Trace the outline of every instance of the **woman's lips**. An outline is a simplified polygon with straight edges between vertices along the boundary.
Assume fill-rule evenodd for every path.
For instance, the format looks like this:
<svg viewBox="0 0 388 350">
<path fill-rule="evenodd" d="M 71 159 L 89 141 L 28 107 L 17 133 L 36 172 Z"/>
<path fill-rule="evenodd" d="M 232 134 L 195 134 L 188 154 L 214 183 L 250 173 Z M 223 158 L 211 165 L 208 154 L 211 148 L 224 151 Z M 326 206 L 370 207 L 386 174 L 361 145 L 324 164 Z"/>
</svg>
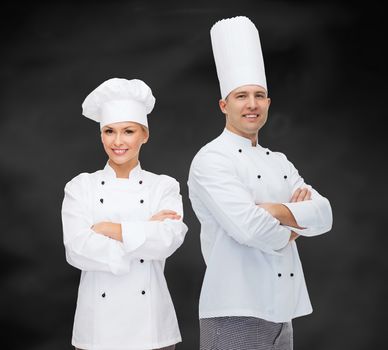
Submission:
<svg viewBox="0 0 388 350">
<path fill-rule="evenodd" d="M 112 149 L 113 153 L 117 155 L 121 155 L 125 154 L 128 149 Z"/>
</svg>

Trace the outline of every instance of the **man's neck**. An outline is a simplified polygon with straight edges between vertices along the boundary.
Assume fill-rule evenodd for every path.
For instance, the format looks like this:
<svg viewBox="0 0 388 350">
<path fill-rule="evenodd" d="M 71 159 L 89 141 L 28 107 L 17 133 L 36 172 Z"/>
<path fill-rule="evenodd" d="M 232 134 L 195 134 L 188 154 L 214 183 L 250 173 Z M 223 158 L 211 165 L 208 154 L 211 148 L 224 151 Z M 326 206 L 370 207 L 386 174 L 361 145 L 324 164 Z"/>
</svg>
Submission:
<svg viewBox="0 0 388 350">
<path fill-rule="evenodd" d="M 229 126 L 231 125 L 226 125 L 225 128 L 229 131 L 239 136 L 246 138 L 250 140 L 253 147 L 255 147 L 257 144 L 258 137 L 258 133 L 254 134 L 248 134 L 235 129 L 235 128 Z"/>
</svg>

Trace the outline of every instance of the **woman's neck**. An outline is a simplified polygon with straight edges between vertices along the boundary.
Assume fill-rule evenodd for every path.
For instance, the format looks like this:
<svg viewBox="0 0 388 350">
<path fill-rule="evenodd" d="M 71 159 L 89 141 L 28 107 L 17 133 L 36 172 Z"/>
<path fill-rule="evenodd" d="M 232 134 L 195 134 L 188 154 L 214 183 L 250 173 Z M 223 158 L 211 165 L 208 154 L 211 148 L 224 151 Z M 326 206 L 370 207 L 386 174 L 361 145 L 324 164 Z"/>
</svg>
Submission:
<svg viewBox="0 0 388 350">
<path fill-rule="evenodd" d="M 116 173 L 116 178 L 128 178 L 130 173 L 138 164 L 138 159 L 135 159 L 123 164 L 117 164 L 113 162 L 113 161 L 109 159 L 108 163 Z"/>
</svg>

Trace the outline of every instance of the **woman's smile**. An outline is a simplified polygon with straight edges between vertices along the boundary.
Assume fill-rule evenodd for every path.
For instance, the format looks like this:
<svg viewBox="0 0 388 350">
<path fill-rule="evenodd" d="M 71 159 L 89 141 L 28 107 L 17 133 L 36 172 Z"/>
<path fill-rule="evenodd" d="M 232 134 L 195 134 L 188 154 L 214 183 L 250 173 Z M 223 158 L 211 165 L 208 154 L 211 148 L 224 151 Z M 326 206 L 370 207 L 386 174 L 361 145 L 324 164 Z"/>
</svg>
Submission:
<svg viewBox="0 0 388 350">
<path fill-rule="evenodd" d="M 118 156 L 123 155 L 129 150 L 127 149 L 116 149 L 112 148 L 112 152 L 113 151 L 115 155 L 120 155 Z"/>
</svg>

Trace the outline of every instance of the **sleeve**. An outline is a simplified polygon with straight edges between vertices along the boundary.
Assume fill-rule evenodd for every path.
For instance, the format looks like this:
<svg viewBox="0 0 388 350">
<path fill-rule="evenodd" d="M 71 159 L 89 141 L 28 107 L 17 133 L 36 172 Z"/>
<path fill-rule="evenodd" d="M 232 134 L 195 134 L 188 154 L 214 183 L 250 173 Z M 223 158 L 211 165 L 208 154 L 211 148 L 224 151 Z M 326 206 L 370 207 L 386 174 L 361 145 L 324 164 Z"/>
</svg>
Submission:
<svg viewBox="0 0 388 350">
<path fill-rule="evenodd" d="M 305 184 L 304 179 L 299 174 L 299 173 L 292 163 L 288 161 L 284 154 L 283 156 L 288 164 L 290 177 L 290 181 L 292 188 L 292 193 L 294 193 L 297 188 L 308 188 L 311 192 L 311 200 L 289 203 L 281 203 L 287 206 L 294 216 L 296 221 L 300 227 L 305 229 L 300 229 L 290 228 L 295 232 L 303 236 L 314 236 L 325 233 L 331 230 L 333 218 L 332 217 L 332 212 L 330 202 L 309 185 Z"/>
<path fill-rule="evenodd" d="M 130 268 L 130 260 L 125 254 L 124 247 L 122 243 L 97 233 L 89 228 L 93 225 L 89 197 L 90 180 L 87 178 L 87 174 L 81 174 L 69 182 L 65 187 L 65 193 L 62 205 L 62 214 L 63 236 L 67 262 L 71 265 L 81 270 L 88 271 L 101 271 L 110 272 L 117 275 L 128 273 Z"/>
<path fill-rule="evenodd" d="M 207 152 L 199 155 L 194 159 L 191 167 L 188 181 L 190 197 L 194 196 L 199 200 L 201 204 L 207 208 L 218 223 L 228 235 L 241 244 L 256 248 L 268 253 L 277 254 L 275 251 L 280 249 L 288 244 L 290 236 L 290 229 L 279 224 L 281 223 L 266 211 L 255 204 L 254 199 L 246 186 L 235 173 L 234 166 L 231 159 L 224 155 L 213 152 Z"/>
<path fill-rule="evenodd" d="M 169 180 L 158 183 L 162 191 L 159 204 L 154 214 L 161 210 L 167 209 L 175 211 L 182 216 L 180 220 L 165 219 L 164 221 L 133 221 L 121 222 L 123 241 L 126 252 L 130 253 L 132 258 L 142 258 L 152 260 L 163 260 L 172 255 L 175 251 L 183 242 L 188 228 L 183 222 L 183 210 L 182 199 L 180 192 L 179 183 L 175 180 L 167 177 L 163 180 Z"/>
</svg>

